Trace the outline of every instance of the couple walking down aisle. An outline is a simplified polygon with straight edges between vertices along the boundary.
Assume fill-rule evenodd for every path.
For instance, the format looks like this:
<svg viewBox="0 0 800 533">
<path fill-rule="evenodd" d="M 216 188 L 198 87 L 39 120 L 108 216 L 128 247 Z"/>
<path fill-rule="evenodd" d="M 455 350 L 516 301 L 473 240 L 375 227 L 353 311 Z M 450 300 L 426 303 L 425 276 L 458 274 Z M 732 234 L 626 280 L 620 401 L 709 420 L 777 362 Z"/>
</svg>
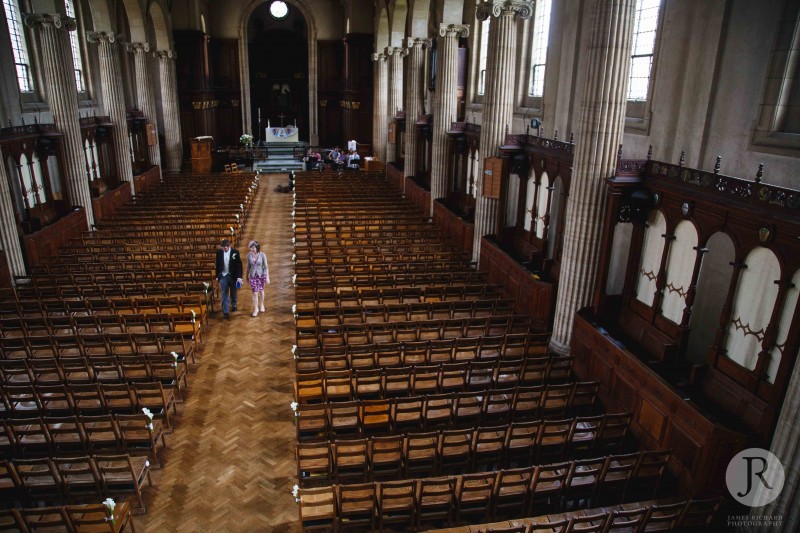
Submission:
<svg viewBox="0 0 800 533">
<path fill-rule="evenodd" d="M 223 318 L 229 319 L 229 311 L 237 311 L 237 289 L 241 288 L 243 266 L 239 252 L 231 247 L 229 239 L 223 239 L 216 255 L 216 278 L 219 282 L 222 304 Z M 260 245 L 257 241 L 253 240 L 248 243 L 249 252 L 247 256 L 247 279 L 253 293 L 253 317 L 257 317 L 259 312 L 265 312 L 264 301 L 264 291 L 265 285 L 270 283 L 267 258 Z"/>
</svg>

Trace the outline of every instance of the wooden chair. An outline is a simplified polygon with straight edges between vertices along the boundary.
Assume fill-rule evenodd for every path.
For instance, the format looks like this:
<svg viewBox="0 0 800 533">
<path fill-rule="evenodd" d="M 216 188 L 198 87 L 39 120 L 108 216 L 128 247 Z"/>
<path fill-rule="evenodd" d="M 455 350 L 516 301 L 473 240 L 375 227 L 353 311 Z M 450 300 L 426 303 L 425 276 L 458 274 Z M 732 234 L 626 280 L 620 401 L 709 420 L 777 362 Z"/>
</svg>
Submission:
<svg viewBox="0 0 800 533">
<path fill-rule="evenodd" d="M 333 465 L 333 478 L 336 483 L 344 483 L 349 481 L 356 482 L 364 482 L 368 477 L 368 441 L 365 439 L 339 439 L 332 445 Z"/>
<path fill-rule="evenodd" d="M 330 483 L 332 476 L 332 470 L 330 448 L 327 442 L 317 443 L 305 443 L 299 442 L 296 447 L 296 454 L 298 478 L 300 486 L 305 487 Z"/>
<path fill-rule="evenodd" d="M 127 496 L 132 494 L 136 496 L 141 513 L 146 511 L 142 495 L 142 489 L 145 483 L 152 485 L 149 468 L 149 461 L 143 457 L 131 457 L 127 455 L 111 455 L 107 456 L 95 456 L 96 467 L 101 477 L 105 494 L 113 496 Z"/>
<path fill-rule="evenodd" d="M 131 508 L 128 501 L 118 501 L 115 506 L 112 514 L 108 513 L 108 508 L 102 503 L 97 504 L 69 505 L 65 507 L 66 514 L 76 531 L 80 532 L 103 533 L 119 533 L 130 527 L 131 532 L 135 533 L 135 526 L 131 516 Z"/>
<path fill-rule="evenodd" d="M 425 478 L 420 481 L 417 504 L 417 528 L 425 524 L 432 524 L 443 525 L 447 527 L 451 526 L 453 521 L 453 511 L 455 507 L 455 494 L 456 478 Z"/>
<path fill-rule="evenodd" d="M 498 519 L 509 516 L 521 516 L 529 508 L 530 490 L 537 473 L 536 467 L 526 467 L 498 471 L 494 487 L 493 504 L 493 518 Z"/>
<path fill-rule="evenodd" d="M 377 497 L 375 484 L 370 483 L 343 485 L 336 485 L 337 532 L 346 531 L 352 529 L 365 529 L 374 530 L 376 521 L 376 503 Z"/>
<path fill-rule="evenodd" d="M 336 500 L 333 487 L 328 486 L 318 488 L 304 489 L 300 491 L 298 497 L 299 511 L 301 526 L 303 532 L 314 533 L 319 532 L 332 533 L 335 529 L 337 516 L 336 507 Z"/>
<path fill-rule="evenodd" d="M 455 523 L 460 524 L 466 524 L 472 522 L 487 522 L 493 514 L 493 503 L 494 489 L 497 475 L 495 471 L 487 472 L 462 476 L 457 485 L 455 495 L 456 506 L 455 515 Z"/>
<path fill-rule="evenodd" d="M 369 472 L 372 480 L 391 479 L 399 479 L 404 471 L 404 466 L 403 453 L 405 441 L 403 435 L 395 435 L 393 436 L 376 436 L 371 438 L 369 442 Z"/>
<path fill-rule="evenodd" d="M 402 531 L 413 531 L 416 525 L 417 503 L 417 480 L 406 480 L 404 481 L 389 481 L 381 483 L 379 487 L 377 506 L 378 524 L 379 531 L 384 531 L 390 528 L 398 528 Z"/>
</svg>

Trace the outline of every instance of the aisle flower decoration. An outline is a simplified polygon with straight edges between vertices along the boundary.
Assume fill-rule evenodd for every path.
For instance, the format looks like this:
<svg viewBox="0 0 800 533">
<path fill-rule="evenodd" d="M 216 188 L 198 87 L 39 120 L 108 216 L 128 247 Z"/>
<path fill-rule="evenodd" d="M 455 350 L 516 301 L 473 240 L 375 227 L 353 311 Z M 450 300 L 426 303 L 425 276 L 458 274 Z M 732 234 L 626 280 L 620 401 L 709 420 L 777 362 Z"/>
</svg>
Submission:
<svg viewBox="0 0 800 533">
<path fill-rule="evenodd" d="M 180 357 L 174 350 L 171 354 L 172 355 L 174 359 L 172 367 L 177 367 L 178 361 Z"/>
<path fill-rule="evenodd" d="M 110 521 L 113 525 L 115 524 L 114 511 L 116 506 L 116 502 L 110 497 L 102 502 L 109 516 L 106 517 L 106 521 Z"/>
<path fill-rule="evenodd" d="M 149 421 L 147 422 L 145 426 L 149 431 L 153 431 L 154 427 L 152 421 L 154 417 L 153 413 L 147 408 L 145 407 L 146 408 L 142 408 L 142 410 L 143 414 L 147 417 Z"/>
<path fill-rule="evenodd" d="M 294 498 L 296 503 L 299 503 L 300 500 L 299 495 L 299 487 L 296 483 L 292 489 L 292 495 Z"/>
<path fill-rule="evenodd" d="M 249 134 L 245 133 L 246 134 L 242 134 L 240 138 L 240 142 L 244 145 L 250 147 L 253 143 L 253 136 Z"/>
<path fill-rule="evenodd" d="M 296 262 L 296 254 L 293 254 L 292 257 L 292 261 L 293 263 Z"/>
</svg>

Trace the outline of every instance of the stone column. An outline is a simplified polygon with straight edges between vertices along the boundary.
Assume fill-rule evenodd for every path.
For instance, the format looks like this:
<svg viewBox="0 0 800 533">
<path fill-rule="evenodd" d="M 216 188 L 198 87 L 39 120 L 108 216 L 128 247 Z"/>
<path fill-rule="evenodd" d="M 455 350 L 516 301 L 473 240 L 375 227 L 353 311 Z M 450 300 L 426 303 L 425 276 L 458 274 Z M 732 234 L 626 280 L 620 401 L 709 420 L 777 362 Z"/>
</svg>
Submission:
<svg viewBox="0 0 800 533">
<path fill-rule="evenodd" d="M 415 171 L 417 146 L 416 147 L 415 123 L 422 109 L 424 81 L 424 61 L 425 57 L 424 48 L 432 43 L 429 39 L 413 38 L 409 37 L 408 42 L 408 74 L 406 82 L 405 101 L 406 120 L 405 143 L 406 153 L 404 171 L 404 176 L 413 176 Z"/>
<path fill-rule="evenodd" d="M 147 43 L 128 43 L 128 50 L 134 54 L 134 66 L 136 81 L 136 95 L 137 107 L 142 111 L 147 122 L 156 126 L 156 131 L 158 130 L 156 110 L 150 76 L 149 66 L 147 58 L 151 46 Z M 151 164 L 161 166 L 159 145 L 157 144 L 152 146 L 148 145 L 148 149 L 149 159 Z"/>
<path fill-rule="evenodd" d="M 436 82 L 434 101 L 432 135 L 431 190 L 430 216 L 433 216 L 433 202 L 437 199 L 445 196 L 446 177 L 448 165 L 446 160 L 447 146 L 447 133 L 452 122 L 456 120 L 457 104 L 458 39 L 469 37 L 469 26 L 465 25 L 441 24 L 439 30 L 440 39 L 437 44 L 438 50 Z"/>
<path fill-rule="evenodd" d="M 182 145 L 180 119 L 175 67 L 176 52 L 171 50 L 155 51 L 154 56 L 158 59 L 161 91 L 162 113 L 165 143 L 166 163 L 165 167 L 166 171 L 176 173 L 180 172 L 182 164 Z"/>
<path fill-rule="evenodd" d="M 14 209 L 11 198 L 12 198 L 6 169 L 6 165 L 0 162 L 0 246 L 5 252 L 9 267 L 11 276 L 22 276 L 26 275 L 22 249 L 20 241 L 16 229 L 16 221 Z"/>
<path fill-rule="evenodd" d="M 407 55 L 408 51 L 404 48 L 400 47 L 386 47 L 385 52 L 388 59 L 389 80 L 388 93 L 388 109 L 387 113 L 389 122 L 393 121 L 396 115 L 398 110 L 403 110 L 403 58 Z M 387 142 L 387 162 L 392 161 L 397 161 L 399 158 L 397 152 L 397 142 L 391 144 Z"/>
<path fill-rule="evenodd" d="M 388 100 L 387 96 L 388 72 L 386 57 L 383 52 L 372 53 L 372 59 L 375 63 L 374 103 L 373 138 L 372 142 L 373 146 L 373 154 L 383 162 L 387 162 L 386 155 L 386 143 L 388 131 Z"/>
<path fill-rule="evenodd" d="M 613 175 L 617 157 L 617 150 L 623 135 L 630 58 L 632 49 L 632 31 L 635 15 L 635 0 L 600 0 L 594 4 L 596 10 L 591 31 L 586 67 L 587 71 L 579 119 L 573 172 L 566 208 L 562 263 L 551 348 L 560 354 L 569 352 L 575 311 L 591 304 L 597 272 L 605 208 L 606 185 L 603 180 Z"/>
<path fill-rule="evenodd" d="M 42 57 L 42 68 L 47 99 L 56 129 L 64 135 L 65 176 L 71 204 L 84 206 L 89 226 L 93 225 L 94 221 L 78 114 L 77 93 L 68 33 L 77 29 L 75 19 L 57 14 L 44 14 L 32 13 L 22 15 L 26 25 L 34 29 L 38 35 Z"/>
<path fill-rule="evenodd" d="M 770 533 L 776 531 L 797 531 L 800 526 L 800 508 L 797 504 L 798 483 L 800 483 L 800 395 L 791 393 L 786 394 L 769 450 L 779 459 L 784 469 L 785 479 L 784 486 L 777 498 L 771 503 L 766 506 L 751 508 L 750 514 L 757 517 L 769 516 L 773 517 L 782 516 L 783 521 L 779 527 L 764 525 L 738 528 L 739 531 L 750 531 L 762 533 Z M 787 391 L 797 391 L 800 386 L 800 362 L 795 362 Z"/>
<path fill-rule="evenodd" d="M 494 17 L 489 26 L 489 42 L 486 79 L 480 140 L 480 152 L 482 160 L 495 155 L 498 146 L 502 145 L 507 129 L 511 127 L 515 100 L 514 95 L 514 82 L 516 73 L 517 37 L 518 32 L 516 24 L 518 20 L 527 19 L 532 15 L 533 0 L 491 0 L 478 5 L 477 12 L 478 19 L 483 20 Z M 480 255 L 481 237 L 496 232 L 499 200 L 482 196 L 482 172 L 479 172 L 476 182 L 476 204 L 473 249 L 473 261 L 479 261 Z"/>
<path fill-rule="evenodd" d="M 114 125 L 114 153 L 119 180 L 130 183 L 132 194 L 135 194 L 129 142 L 129 131 L 127 121 L 125 100 L 122 82 L 122 73 L 116 53 L 116 35 L 112 32 L 87 32 L 87 41 L 98 44 L 98 49 L 103 107 Z"/>
</svg>

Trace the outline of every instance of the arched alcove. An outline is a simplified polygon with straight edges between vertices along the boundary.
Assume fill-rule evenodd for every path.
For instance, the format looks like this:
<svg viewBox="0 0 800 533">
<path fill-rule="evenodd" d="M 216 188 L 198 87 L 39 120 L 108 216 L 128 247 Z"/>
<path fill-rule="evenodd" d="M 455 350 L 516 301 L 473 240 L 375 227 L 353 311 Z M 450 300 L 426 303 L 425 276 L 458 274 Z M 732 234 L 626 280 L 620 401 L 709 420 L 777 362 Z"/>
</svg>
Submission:
<svg viewBox="0 0 800 533">
<path fill-rule="evenodd" d="M 248 43 L 249 83 L 251 98 L 250 120 L 254 126 L 252 132 L 256 139 L 264 139 L 264 130 L 268 124 L 275 126 L 298 125 L 300 139 L 308 141 L 309 137 L 308 78 L 308 27 L 305 17 L 296 6 L 285 2 L 288 10 L 285 16 L 278 18 L 270 13 L 271 1 L 260 4 L 250 15 L 247 25 Z"/>
</svg>

